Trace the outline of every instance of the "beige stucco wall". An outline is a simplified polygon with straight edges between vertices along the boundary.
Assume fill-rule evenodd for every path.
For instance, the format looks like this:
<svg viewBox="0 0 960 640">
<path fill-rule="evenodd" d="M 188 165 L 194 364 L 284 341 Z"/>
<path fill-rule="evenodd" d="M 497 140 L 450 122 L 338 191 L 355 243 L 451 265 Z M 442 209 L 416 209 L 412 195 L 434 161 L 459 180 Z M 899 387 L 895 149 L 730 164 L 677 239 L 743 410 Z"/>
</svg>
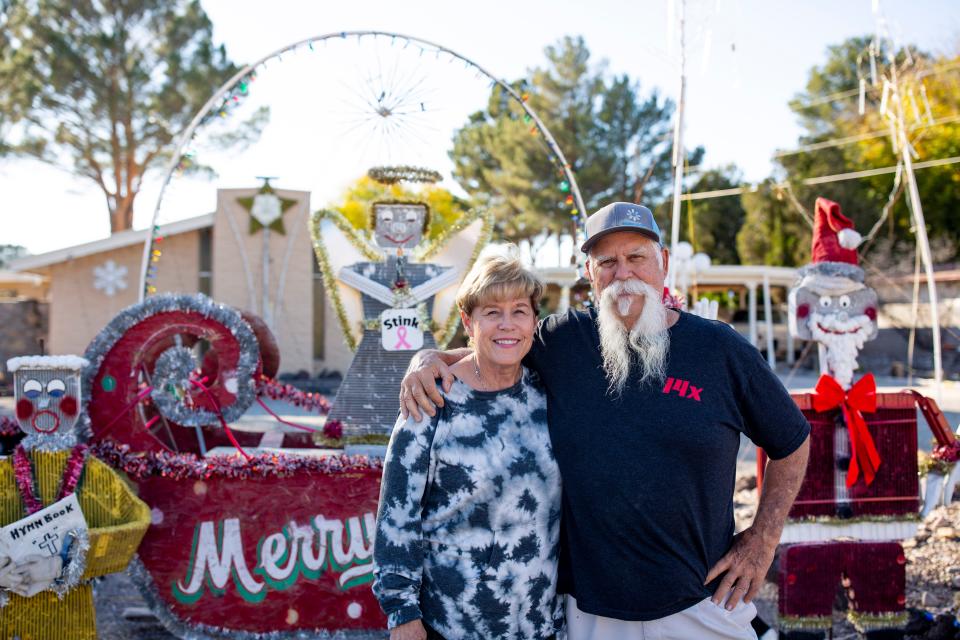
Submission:
<svg viewBox="0 0 960 640">
<path fill-rule="evenodd" d="M 236 200 L 255 196 L 258 189 L 244 189 L 222 189 L 218 191 L 213 238 L 213 297 L 222 302 L 251 311 L 265 320 L 277 337 L 281 354 L 281 371 L 313 370 L 312 249 L 308 227 L 309 193 L 304 191 L 276 190 L 279 197 L 296 201 L 283 215 L 285 233 L 269 232 L 269 247 L 265 247 L 263 229 L 250 233 L 250 212 Z M 264 300 L 264 259 L 268 260 L 267 296 Z"/>
<path fill-rule="evenodd" d="M 267 314 L 263 307 L 263 231 L 250 232 L 250 213 L 237 202 L 237 198 L 255 195 L 257 188 L 219 190 L 212 234 L 212 297 L 220 302 L 251 311 L 268 320 L 277 338 L 281 353 L 281 372 L 293 372 L 303 369 L 315 374 L 322 370 L 346 372 L 354 354 L 347 347 L 333 307 L 327 300 L 324 305 L 324 359 L 313 359 L 313 264 L 315 260 L 308 226 L 309 192 L 280 190 L 279 196 L 297 201 L 283 214 L 285 234 L 271 232 L 268 251 L 269 271 Z M 49 280 L 50 317 L 48 350 L 52 353 L 82 353 L 92 338 L 122 309 L 136 302 L 143 245 L 137 244 L 58 263 L 40 270 Z M 196 293 L 199 285 L 200 230 L 164 237 L 160 247 L 162 252 L 155 284 L 158 292 Z M 110 296 L 94 287 L 94 267 L 102 265 L 108 260 L 127 268 L 126 288 Z"/>
<path fill-rule="evenodd" d="M 49 352 L 57 354 L 77 353 L 82 354 L 91 340 L 119 311 L 136 302 L 143 245 L 136 244 L 69 260 L 50 266 L 47 271 L 50 277 L 50 319 Z M 161 243 L 162 254 L 155 283 L 158 292 L 176 292 L 193 293 L 197 291 L 199 247 L 197 230 L 166 237 Z M 94 268 L 102 265 L 108 260 L 127 268 L 125 289 L 119 290 L 112 296 L 94 287 Z"/>
<path fill-rule="evenodd" d="M 45 277 L 38 274 L 23 274 L 0 271 L 0 300 L 28 300 L 47 301 L 49 292 L 49 282 Z"/>
</svg>

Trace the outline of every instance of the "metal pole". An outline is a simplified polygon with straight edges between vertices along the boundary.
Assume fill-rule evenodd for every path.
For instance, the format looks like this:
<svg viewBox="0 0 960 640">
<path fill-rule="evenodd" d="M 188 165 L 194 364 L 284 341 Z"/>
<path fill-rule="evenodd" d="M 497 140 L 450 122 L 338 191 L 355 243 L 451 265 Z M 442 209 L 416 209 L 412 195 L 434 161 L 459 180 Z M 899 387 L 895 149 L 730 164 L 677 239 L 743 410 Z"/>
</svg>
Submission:
<svg viewBox="0 0 960 640">
<path fill-rule="evenodd" d="M 910 203 L 916 231 L 917 242 L 923 262 L 926 275 L 931 316 L 931 329 L 933 338 L 935 393 L 937 402 L 942 404 L 942 358 L 938 308 L 938 300 L 928 236 L 911 157 L 912 148 L 909 143 L 904 122 L 903 105 L 899 89 L 896 62 L 892 61 L 890 66 L 892 78 L 893 92 L 896 105 L 897 134 L 899 138 L 899 149 L 903 159 Z"/>
<path fill-rule="evenodd" d="M 764 309 L 765 319 L 765 328 L 766 334 L 765 338 L 767 350 L 767 360 L 770 367 L 774 369 L 776 365 L 772 315 L 772 308 L 771 293 L 769 275 L 765 272 L 763 276 Z"/>
<path fill-rule="evenodd" d="M 272 322 L 272 315 L 269 302 L 270 276 L 270 230 L 269 226 L 264 226 L 263 231 L 262 272 L 262 295 L 261 312 L 262 318 L 269 328 L 273 329 Z"/>
<path fill-rule="evenodd" d="M 913 386 L 914 359 L 915 341 L 919 308 L 920 271 L 921 265 L 920 251 L 916 251 L 915 258 L 915 265 L 913 283 L 913 292 L 911 308 L 911 328 L 908 341 L 908 361 L 907 365 L 908 375 L 908 386 Z"/>
<path fill-rule="evenodd" d="M 679 33 L 680 43 L 680 89 L 676 115 L 673 148 L 674 181 L 672 211 L 670 252 L 675 254 L 679 238 L 682 185 L 684 165 L 683 140 L 683 122 L 685 98 L 685 0 L 681 0 L 680 5 Z M 670 269 L 667 286 L 671 289 L 675 289 L 676 279 L 676 269 Z"/>
<path fill-rule="evenodd" d="M 938 309 L 938 298 L 932 265 L 932 261 L 922 208 L 910 158 L 910 151 L 904 151 L 905 169 L 908 179 L 908 187 L 916 229 L 917 239 L 924 264 L 924 269 L 926 274 L 931 318 L 931 327 L 933 340 L 934 369 L 936 398 L 939 404 L 943 402 L 942 393 L 942 380 L 943 376 L 942 365 L 941 337 L 940 333 Z"/>
</svg>

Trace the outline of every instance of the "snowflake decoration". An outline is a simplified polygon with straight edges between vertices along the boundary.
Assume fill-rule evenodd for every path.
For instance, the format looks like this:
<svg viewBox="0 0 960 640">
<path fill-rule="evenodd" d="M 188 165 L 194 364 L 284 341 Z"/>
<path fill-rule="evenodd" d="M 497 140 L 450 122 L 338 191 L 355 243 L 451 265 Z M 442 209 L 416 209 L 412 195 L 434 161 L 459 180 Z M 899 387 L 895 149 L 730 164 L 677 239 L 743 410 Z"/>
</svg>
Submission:
<svg viewBox="0 0 960 640">
<path fill-rule="evenodd" d="M 113 297 L 119 291 L 125 290 L 127 287 L 126 277 L 129 269 L 125 266 L 118 265 L 112 260 L 107 260 L 104 264 L 93 268 L 94 280 L 94 288 L 102 291 L 108 296 Z"/>
</svg>

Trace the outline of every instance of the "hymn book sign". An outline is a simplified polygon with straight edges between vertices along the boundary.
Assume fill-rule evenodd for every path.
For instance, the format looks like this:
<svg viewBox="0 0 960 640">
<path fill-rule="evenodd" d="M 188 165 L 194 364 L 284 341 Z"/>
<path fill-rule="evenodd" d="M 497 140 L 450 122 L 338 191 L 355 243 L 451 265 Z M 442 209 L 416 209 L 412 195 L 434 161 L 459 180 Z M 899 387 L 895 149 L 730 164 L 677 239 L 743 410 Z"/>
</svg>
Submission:
<svg viewBox="0 0 960 640">
<path fill-rule="evenodd" d="M 59 554 L 67 532 L 88 529 L 75 493 L 71 495 L 45 508 L 0 529 L 0 554 L 18 562 L 31 555 L 52 556 Z"/>
</svg>

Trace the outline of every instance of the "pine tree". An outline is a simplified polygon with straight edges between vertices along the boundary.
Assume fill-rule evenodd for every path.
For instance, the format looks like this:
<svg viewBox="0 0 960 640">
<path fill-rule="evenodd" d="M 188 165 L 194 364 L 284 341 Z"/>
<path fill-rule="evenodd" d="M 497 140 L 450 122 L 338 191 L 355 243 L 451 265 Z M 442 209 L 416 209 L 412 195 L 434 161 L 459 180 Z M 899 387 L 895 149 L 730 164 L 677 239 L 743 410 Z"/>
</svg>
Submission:
<svg viewBox="0 0 960 640">
<path fill-rule="evenodd" d="M 10 0 L 0 15 L 0 131 L 0 153 L 30 157 L 65 169 L 95 182 L 106 197 L 112 233 L 132 227 L 133 204 L 146 172 L 168 158 L 173 142 L 216 89 L 239 70 L 228 58 L 225 49 L 212 43 L 212 25 L 198 0 L 98 0 Z M 262 110 L 221 141 L 225 144 L 248 141 L 264 122 L 268 114 Z"/>
</svg>

